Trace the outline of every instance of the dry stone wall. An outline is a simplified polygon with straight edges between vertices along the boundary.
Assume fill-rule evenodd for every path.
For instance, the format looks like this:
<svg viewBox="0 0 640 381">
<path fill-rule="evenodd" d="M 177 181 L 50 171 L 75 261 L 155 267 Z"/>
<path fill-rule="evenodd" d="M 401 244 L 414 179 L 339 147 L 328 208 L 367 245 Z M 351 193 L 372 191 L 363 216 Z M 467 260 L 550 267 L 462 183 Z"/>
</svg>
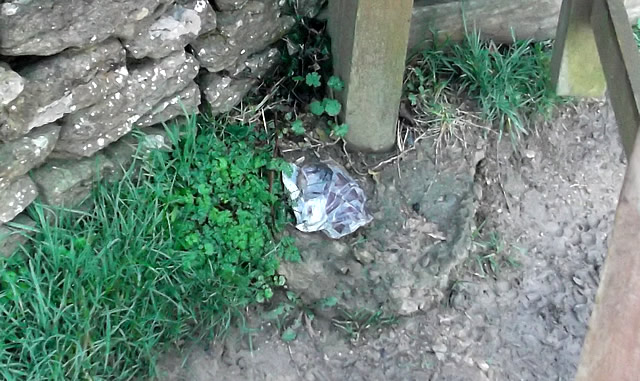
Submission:
<svg viewBox="0 0 640 381">
<path fill-rule="evenodd" d="M 0 1 L 0 242 L 0 254 L 9 252 L 17 242 L 2 239 L 10 230 L 6 223 L 13 220 L 23 225 L 33 225 L 22 211 L 38 197 L 48 204 L 72 206 L 84 198 L 98 174 L 116 173 L 134 152 L 132 139 L 127 136 L 134 126 L 146 128 L 151 139 L 162 140 L 161 130 L 151 127 L 183 114 L 183 106 L 189 112 L 197 112 L 201 103 L 208 102 L 214 112 L 225 112 L 233 108 L 278 61 L 280 55 L 273 45 L 294 26 L 295 20 L 287 11 L 292 4 L 308 16 L 315 14 L 322 0 L 133 0 L 108 1 L 86 0 L 47 1 L 33 0 Z"/>
</svg>

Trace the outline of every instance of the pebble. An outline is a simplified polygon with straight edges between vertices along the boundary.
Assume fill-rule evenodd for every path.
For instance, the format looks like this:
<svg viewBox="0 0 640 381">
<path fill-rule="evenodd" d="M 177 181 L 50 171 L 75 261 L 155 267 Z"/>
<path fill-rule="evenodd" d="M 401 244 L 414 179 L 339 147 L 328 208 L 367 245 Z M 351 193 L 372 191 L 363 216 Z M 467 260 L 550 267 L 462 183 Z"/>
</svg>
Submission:
<svg viewBox="0 0 640 381">
<path fill-rule="evenodd" d="M 356 259 L 360 262 L 364 264 L 369 264 L 373 262 L 374 258 L 373 254 L 366 250 L 356 250 L 354 254 L 355 254 Z"/>
<path fill-rule="evenodd" d="M 432 350 L 437 354 L 438 353 L 446 353 L 448 349 L 446 345 L 443 343 L 437 343 L 432 346 Z"/>
<path fill-rule="evenodd" d="M 596 238 L 594 234 L 593 233 L 583 232 L 581 235 L 581 240 L 583 244 L 588 245 L 590 246 L 595 244 L 596 242 Z"/>
<path fill-rule="evenodd" d="M 478 361 L 477 364 L 478 368 L 485 372 L 487 372 L 489 369 L 490 368 L 488 364 L 484 361 Z"/>
</svg>

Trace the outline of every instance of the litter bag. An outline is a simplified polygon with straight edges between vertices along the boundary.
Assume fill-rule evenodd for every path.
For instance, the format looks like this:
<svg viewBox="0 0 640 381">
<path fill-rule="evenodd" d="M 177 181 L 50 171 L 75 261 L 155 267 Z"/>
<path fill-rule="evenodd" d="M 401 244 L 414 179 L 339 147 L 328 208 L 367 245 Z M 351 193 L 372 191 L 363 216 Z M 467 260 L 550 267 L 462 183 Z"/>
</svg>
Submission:
<svg viewBox="0 0 640 381">
<path fill-rule="evenodd" d="M 290 175 L 283 173 L 283 182 L 290 195 L 297 222 L 296 228 L 301 231 L 306 232 L 322 231 L 331 238 L 337 239 L 352 233 L 372 221 L 373 217 L 365 209 L 366 196 L 363 190 L 353 178 L 339 164 L 332 162 L 321 163 L 298 166 L 291 163 L 292 171 Z"/>
</svg>

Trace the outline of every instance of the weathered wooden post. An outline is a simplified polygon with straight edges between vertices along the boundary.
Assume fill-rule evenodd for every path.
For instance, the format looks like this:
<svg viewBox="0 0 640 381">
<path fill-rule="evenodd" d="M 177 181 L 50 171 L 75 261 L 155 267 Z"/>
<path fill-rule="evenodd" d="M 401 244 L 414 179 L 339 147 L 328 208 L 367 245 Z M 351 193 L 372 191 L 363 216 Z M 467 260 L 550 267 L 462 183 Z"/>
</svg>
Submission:
<svg viewBox="0 0 640 381">
<path fill-rule="evenodd" d="M 640 123 L 640 57 L 622 0 L 593 0 L 591 20 L 602 65 L 608 85 L 610 98 L 625 150 L 629 161 L 616 213 L 613 234 L 609 242 L 609 248 L 595 302 L 575 381 L 636 381 L 640 376 L 640 193 L 640 135 L 637 130 Z"/>
<path fill-rule="evenodd" d="M 556 90 L 557 94 L 565 96 L 603 97 L 606 89 L 606 84 L 595 41 L 591 21 L 592 0 L 565 0 L 562 4 L 553 53 L 551 68 L 552 85 Z"/>
<path fill-rule="evenodd" d="M 622 140 L 629 162 L 618 204 L 613 231 L 595 302 L 575 381 L 634 381 L 639 379 L 640 371 L 640 169 L 640 135 L 638 129 L 640 122 L 640 57 L 622 0 L 565 0 L 563 4 L 554 63 L 558 93 L 573 95 L 597 95 L 601 88 L 601 77 L 606 79 L 610 98 Z M 594 63 L 593 40 L 597 46 L 601 69 Z M 599 70 L 603 70 L 604 76 L 599 75 Z"/>
<path fill-rule="evenodd" d="M 390 150 L 395 144 L 398 109 L 402 93 L 402 86 L 408 42 L 413 0 L 329 0 L 329 31 L 332 41 L 335 73 L 345 81 L 345 90 L 339 95 L 343 105 L 341 117 L 349 126 L 349 131 L 346 137 L 349 146 L 359 150 L 377 152 Z"/>
</svg>

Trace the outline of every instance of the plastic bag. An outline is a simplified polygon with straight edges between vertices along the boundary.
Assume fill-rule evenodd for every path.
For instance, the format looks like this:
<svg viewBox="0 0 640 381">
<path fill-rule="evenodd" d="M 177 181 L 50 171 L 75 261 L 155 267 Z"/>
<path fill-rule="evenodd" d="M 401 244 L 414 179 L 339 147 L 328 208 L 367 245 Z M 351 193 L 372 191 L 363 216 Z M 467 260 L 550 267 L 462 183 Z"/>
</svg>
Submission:
<svg viewBox="0 0 640 381">
<path fill-rule="evenodd" d="M 283 182 L 290 195 L 292 202 L 297 222 L 296 229 L 305 232 L 323 231 L 329 238 L 337 239 L 352 233 L 373 220 L 373 217 L 365 210 L 366 196 L 363 190 L 353 178 L 339 164 L 332 162 L 317 163 L 300 167 L 291 163 L 292 171 L 290 175 L 283 173 Z"/>
</svg>

